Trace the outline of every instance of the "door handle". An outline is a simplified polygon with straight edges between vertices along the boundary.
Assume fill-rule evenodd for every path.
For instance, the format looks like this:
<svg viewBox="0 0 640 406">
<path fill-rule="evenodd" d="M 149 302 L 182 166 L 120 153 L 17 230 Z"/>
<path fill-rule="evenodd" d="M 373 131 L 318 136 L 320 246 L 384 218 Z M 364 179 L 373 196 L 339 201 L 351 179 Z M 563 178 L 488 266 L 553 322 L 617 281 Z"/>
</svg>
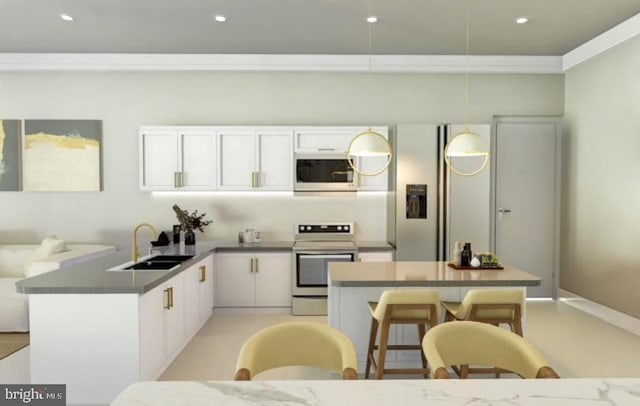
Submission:
<svg viewBox="0 0 640 406">
<path fill-rule="evenodd" d="M 170 309 L 171 307 L 170 292 L 170 288 L 168 288 L 163 291 L 166 293 L 166 305 L 164 305 L 165 310 L 166 309 Z"/>
<path fill-rule="evenodd" d="M 199 281 L 201 282 L 201 283 L 206 281 L 206 266 L 202 266 L 200 267 L 201 273 L 201 277 Z"/>
<path fill-rule="evenodd" d="M 506 213 L 511 213 L 511 209 L 507 209 L 499 208 L 498 211 L 498 220 L 502 220 L 503 218 L 503 214 Z"/>
<path fill-rule="evenodd" d="M 259 271 L 259 258 L 255 258 L 255 272 L 258 273 Z"/>
<path fill-rule="evenodd" d="M 255 273 L 255 261 L 254 263 L 255 258 L 251 258 L 251 266 L 250 271 L 251 273 Z"/>
</svg>

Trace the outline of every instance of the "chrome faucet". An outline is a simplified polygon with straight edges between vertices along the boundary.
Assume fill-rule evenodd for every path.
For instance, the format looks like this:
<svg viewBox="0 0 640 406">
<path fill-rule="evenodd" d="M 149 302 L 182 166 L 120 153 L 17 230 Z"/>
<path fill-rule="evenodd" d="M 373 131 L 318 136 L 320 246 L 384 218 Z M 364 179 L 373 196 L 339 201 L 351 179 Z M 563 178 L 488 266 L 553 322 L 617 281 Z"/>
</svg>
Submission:
<svg viewBox="0 0 640 406">
<path fill-rule="evenodd" d="M 147 223 L 141 223 L 135 227 L 133 234 L 132 258 L 133 264 L 137 263 L 139 257 L 139 253 L 137 241 L 137 233 L 140 228 L 144 226 L 148 227 L 152 230 L 153 234 L 154 240 L 157 240 L 157 232 L 156 230 L 151 224 Z"/>
</svg>

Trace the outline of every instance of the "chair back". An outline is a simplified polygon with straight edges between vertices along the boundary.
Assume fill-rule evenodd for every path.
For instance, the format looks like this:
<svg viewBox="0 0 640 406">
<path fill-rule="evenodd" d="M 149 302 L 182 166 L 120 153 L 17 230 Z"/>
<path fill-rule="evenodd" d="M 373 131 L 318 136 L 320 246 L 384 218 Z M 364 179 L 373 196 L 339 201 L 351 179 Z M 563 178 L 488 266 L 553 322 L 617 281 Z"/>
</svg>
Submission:
<svg viewBox="0 0 640 406">
<path fill-rule="evenodd" d="M 419 320 L 423 320 L 428 321 L 433 320 L 438 321 L 440 317 L 440 296 L 438 291 L 423 289 L 412 289 L 408 290 L 387 290 L 382 293 L 379 301 L 373 313 L 373 317 L 379 320 L 383 320 L 387 316 L 392 323 L 414 323 Z M 436 323 L 428 323 L 432 326 Z"/>
<path fill-rule="evenodd" d="M 422 343 L 424 353 L 431 367 L 431 378 L 449 378 L 447 367 L 455 365 L 484 365 L 503 369 L 514 372 L 524 378 L 554 378 L 558 377 L 547 361 L 536 348 L 521 336 L 501 328 L 484 323 L 471 321 L 459 321 L 438 325 L 427 332 Z"/>
<path fill-rule="evenodd" d="M 517 322 L 519 325 L 522 315 L 522 310 L 524 306 L 524 292 L 521 290 L 494 290 L 472 289 L 465 296 L 456 313 L 456 319 L 463 320 L 481 321 L 487 323 L 494 324 L 507 323 L 511 324 Z"/>
<path fill-rule="evenodd" d="M 236 380 L 249 380 L 258 373 L 270 369 L 287 366 L 304 366 L 324 368 L 341 373 L 344 379 L 357 379 L 357 358 L 355 348 L 350 339 L 343 333 L 329 326 L 316 323 L 302 322 L 288 322 L 266 328 L 253 335 L 246 341 L 241 349 L 236 366 Z"/>
</svg>

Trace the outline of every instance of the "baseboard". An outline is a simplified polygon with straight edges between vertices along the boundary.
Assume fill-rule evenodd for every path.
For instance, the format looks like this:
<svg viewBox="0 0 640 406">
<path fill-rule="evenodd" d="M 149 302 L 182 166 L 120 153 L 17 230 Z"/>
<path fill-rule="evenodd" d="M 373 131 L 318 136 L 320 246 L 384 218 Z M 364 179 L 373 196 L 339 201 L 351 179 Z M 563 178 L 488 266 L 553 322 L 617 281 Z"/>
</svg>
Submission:
<svg viewBox="0 0 640 406">
<path fill-rule="evenodd" d="M 291 307 L 214 307 L 213 314 L 291 314 Z"/>
<path fill-rule="evenodd" d="M 640 319 L 631 316 L 597 303 L 568 291 L 558 289 L 558 300 L 571 306 L 620 328 L 640 336 Z"/>
</svg>

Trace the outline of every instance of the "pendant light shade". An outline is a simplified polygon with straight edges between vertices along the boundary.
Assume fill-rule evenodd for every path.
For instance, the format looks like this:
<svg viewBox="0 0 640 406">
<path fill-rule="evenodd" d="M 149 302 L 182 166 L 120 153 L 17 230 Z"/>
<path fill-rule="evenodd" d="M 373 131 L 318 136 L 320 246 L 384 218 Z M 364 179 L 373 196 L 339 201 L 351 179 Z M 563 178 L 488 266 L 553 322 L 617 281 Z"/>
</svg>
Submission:
<svg viewBox="0 0 640 406">
<path fill-rule="evenodd" d="M 488 162 L 489 158 L 489 151 L 481 137 L 470 131 L 466 130 L 454 136 L 445 147 L 444 156 L 445 160 L 451 171 L 458 175 L 465 176 L 472 176 L 482 171 Z M 451 158 L 457 158 L 459 157 L 484 157 L 483 161 L 478 169 L 469 172 L 465 172 L 458 169 L 451 163 Z"/>
<path fill-rule="evenodd" d="M 349 155 L 360 157 L 373 156 L 389 156 L 391 153 L 391 149 L 389 144 L 383 135 L 369 129 L 369 130 L 359 134 L 351 141 L 349 148 Z"/>
<path fill-rule="evenodd" d="M 358 174 L 365 176 L 375 176 L 385 171 L 388 167 L 391 161 L 392 155 L 392 151 L 391 146 L 385 137 L 381 134 L 370 129 L 355 136 L 351 142 L 347 153 L 348 163 Z M 379 157 L 386 157 L 384 164 L 376 165 L 375 169 L 368 171 L 363 170 L 358 163 L 359 159 L 375 159 Z"/>
<path fill-rule="evenodd" d="M 447 145 L 445 151 L 445 155 L 449 157 L 464 157 L 489 155 L 489 153 L 482 139 L 478 135 L 467 130 L 454 136 L 452 140 Z"/>
</svg>

